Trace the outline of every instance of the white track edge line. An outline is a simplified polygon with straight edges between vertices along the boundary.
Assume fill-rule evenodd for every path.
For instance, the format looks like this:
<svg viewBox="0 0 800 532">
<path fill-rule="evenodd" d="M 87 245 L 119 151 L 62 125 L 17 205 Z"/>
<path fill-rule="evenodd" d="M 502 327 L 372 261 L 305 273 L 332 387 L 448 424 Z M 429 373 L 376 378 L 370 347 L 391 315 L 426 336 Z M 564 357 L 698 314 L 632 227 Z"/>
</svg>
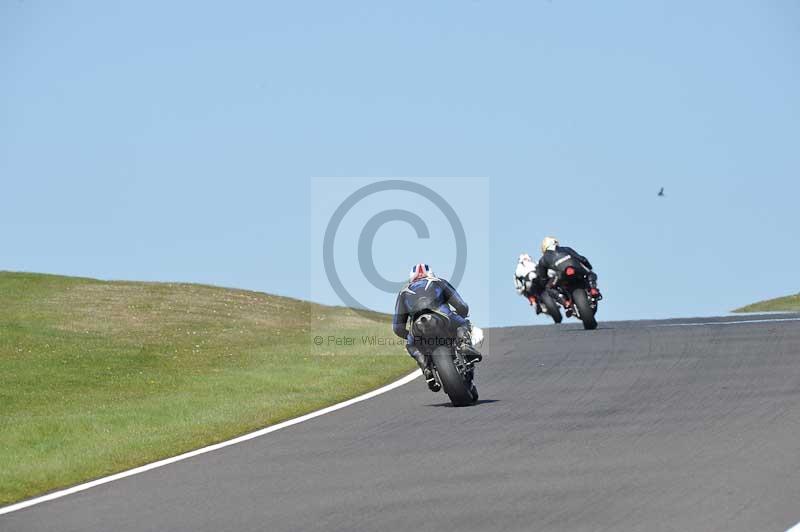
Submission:
<svg viewBox="0 0 800 532">
<path fill-rule="evenodd" d="M 406 384 L 421 375 L 422 371 L 418 370 L 382 387 L 359 396 L 304 415 L 275 424 L 241 436 L 168 458 L 164 459 L 98 479 L 0 508 L 0 515 L 6 514 L 75 493 L 164 466 L 262 436 L 344 408 L 382 394 Z"/>
<path fill-rule="evenodd" d="M 800 532 L 800 522 L 798 522 L 798 523 L 786 531 L 787 532 Z"/>
<path fill-rule="evenodd" d="M 792 321 L 800 321 L 800 317 L 796 318 L 779 318 L 759 320 L 756 319 L 750 320 L 722 321 L 718 322 L 699 322 L 677 323 L 657 324 L 645 326 L 649 328 L 660 327 L 669 327 L 692 326 L 724 325 L 748 324 L 761 323 L 783 322 Z"/>
</svg>

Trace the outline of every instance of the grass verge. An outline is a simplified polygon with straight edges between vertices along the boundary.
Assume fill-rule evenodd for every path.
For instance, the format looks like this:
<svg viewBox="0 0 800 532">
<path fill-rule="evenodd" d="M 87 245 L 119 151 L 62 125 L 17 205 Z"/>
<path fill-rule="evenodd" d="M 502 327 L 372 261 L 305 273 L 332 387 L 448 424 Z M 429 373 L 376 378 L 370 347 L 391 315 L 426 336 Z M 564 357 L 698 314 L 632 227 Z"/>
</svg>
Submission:
<svg viewBox="0 0 800 532">
<path fill-rule="evenodd" d="M 740 313 L 767 312 L 777 312 L 781 311 L 792 312 L 800 312 L 800 292 L 799 294 L 772 299 L 751 304 L 734 310 L 733 312 Z"/>
<path fill-rule="evenodd" d="M 400 345 L 373 345 L 365 337 L 390 338 L 389 316 L 379 314 L 361 315 L 352 311 L 254 292 L 186 284 L 115 282 L 37 274 L 0 272 L 0 505 L 126 469 L 226 439 L 350 398 L 399 378 L 416 367 Z M 323 345 L 314 345 L 314 336 L 324 337 Z M 335 341 L 332 337 L 354 340 Z"/>
</svg>

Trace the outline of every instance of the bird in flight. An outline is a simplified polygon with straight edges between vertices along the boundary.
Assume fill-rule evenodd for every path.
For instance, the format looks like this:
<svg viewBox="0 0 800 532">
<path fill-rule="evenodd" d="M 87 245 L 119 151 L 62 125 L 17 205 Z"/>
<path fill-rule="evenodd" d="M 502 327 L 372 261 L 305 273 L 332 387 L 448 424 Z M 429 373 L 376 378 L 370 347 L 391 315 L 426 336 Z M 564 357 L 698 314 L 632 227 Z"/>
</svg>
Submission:
<svg viewBox="0 0 800 532">
<path fill-rule="evenodd" d="M 658 192 L 657 196 L 662 197 L 664 197 L 665 196 L 664 191 L 664 187 L 661 187 L 660 191 Z"/>
</svg>

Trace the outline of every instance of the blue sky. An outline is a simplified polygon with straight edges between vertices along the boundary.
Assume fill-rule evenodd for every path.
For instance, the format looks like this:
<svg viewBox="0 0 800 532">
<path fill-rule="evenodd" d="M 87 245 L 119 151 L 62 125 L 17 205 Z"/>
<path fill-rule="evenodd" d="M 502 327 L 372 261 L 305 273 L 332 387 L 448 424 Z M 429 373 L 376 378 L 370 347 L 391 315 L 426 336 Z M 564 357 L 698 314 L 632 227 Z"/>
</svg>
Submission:
<svg viewBox="0 0 800 532">
<path fill-rule="evenodd" d="M 308 298 L 319 271 L 313 262 L 312 177 L 486 177 L 490 192 L 473 198 L 490 223 L 472 236 L 488 248 L 486 270 L 461 287 L 465 297 L 490 300 L 475 311 L 481 322 L 497 325 L 531 323 L 531 310 L 513 291 L 511 277 L 518 252 L 533 249 L 544 234 L 554 234 L 592 258 L 607 296 L 599 317 L 609 319 L 717 314 L 751 301 L 798 291 L 800 166 L 800 6 L 795 2 L 576 2 L 572 1 L 355 3 L 47 2 L 28 0 L 0 4 L 0 269 L 38 271 L 116 279 L 199 281 Z M 402 278 L 421 248 L 390 245 L 376 261 L 385 277 Z M 409 228 L 387 227 L 380 246 L 399 238 L 415 239 Z M 667 198 L 654 196 L 663 185 Z"/>
</svg>

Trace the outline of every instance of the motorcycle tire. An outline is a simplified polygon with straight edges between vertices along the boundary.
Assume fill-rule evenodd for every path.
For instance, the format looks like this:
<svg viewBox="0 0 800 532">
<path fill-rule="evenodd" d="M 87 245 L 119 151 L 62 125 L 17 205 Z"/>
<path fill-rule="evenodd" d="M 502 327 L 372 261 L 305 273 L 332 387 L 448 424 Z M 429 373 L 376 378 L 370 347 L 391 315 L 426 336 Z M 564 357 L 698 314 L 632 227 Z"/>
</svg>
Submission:
<svg viewBox="0 0 800 532">
<path fill-rule="evenodd" d="M 432 356 L 432 361 L 438 375 L 443 388 L 454 406 L 467 406 L 473 404 L 477 401 L 477 389 L 474 389 L 474 384 L 459 372 L 454 364 L 453 355 L 450 348 L 445 346 L 440 346 L 434 352 Z"/>
<path fill-rule="evenodd" d="M 586 291 L 583 289 L 577 289 L 572 292 L 573 303 L 577 308 L 578 310 L 585 329 L 590 330 L 596 329 L 598 325 Z"/>
</svg>

